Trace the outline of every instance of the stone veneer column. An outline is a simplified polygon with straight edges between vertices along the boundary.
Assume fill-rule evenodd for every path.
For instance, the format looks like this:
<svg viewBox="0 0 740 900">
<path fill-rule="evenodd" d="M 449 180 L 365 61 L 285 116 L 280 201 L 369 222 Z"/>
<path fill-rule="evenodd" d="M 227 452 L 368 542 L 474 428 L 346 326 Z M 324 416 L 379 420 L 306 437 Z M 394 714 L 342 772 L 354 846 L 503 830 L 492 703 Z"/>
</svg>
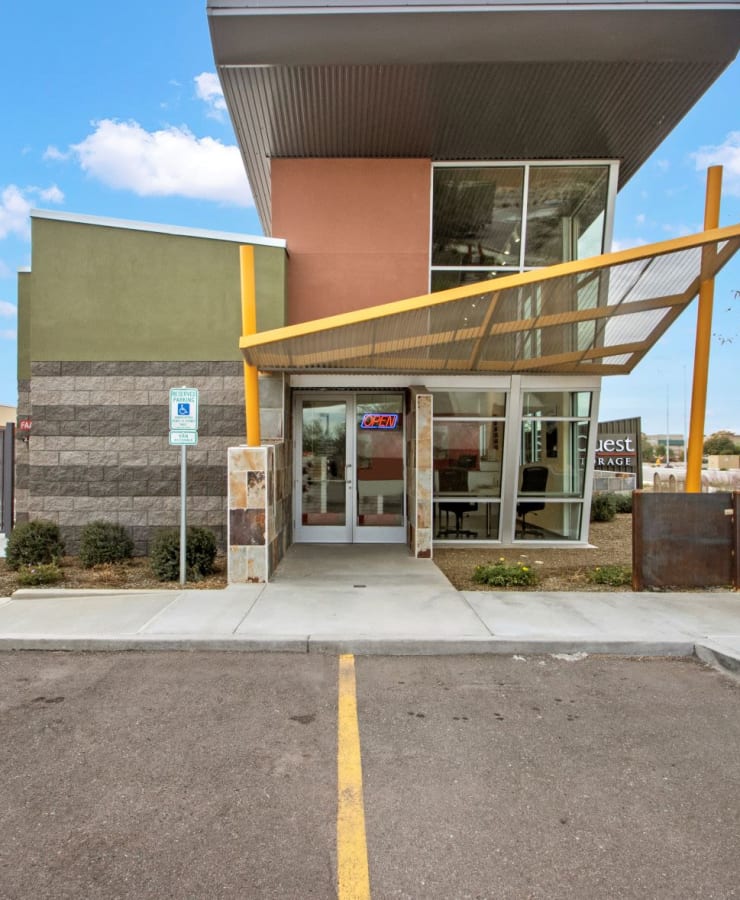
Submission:
<svg viewBox="0 0 740 900">
<path fill-rule="evenodd" d="M 431 394 L 416 394 L 415 400 L 415 503 L 412 512 L 414 516 L 414 545 L 413 549 L 415 557 L 432 558 L 433 524 L 433 443 L 432 398 Z"/>
<path fill-rule="evenodd" d="M 271 446 L 251 447 L 244 446 L 228 449 L 228 583 L 266 582 L 269 572 L 268 545 L 268 512 L 267 483 L 271 467 L 269 458 L 274 450 Z"/>
</svg>

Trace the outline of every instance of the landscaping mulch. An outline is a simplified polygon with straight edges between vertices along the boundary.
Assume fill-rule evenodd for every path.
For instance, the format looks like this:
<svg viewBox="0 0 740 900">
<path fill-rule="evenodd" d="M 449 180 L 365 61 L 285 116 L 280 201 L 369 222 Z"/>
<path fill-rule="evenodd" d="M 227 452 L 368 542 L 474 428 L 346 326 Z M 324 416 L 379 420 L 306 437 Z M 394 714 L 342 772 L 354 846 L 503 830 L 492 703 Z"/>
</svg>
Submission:
<svg viewBox="0 0 740 900">
<path fill-rule="evenodd" d="M 461 547 L 435 548 L 434 561 L 449 580 L 458 590 L 571 591 L 630 591 L 630 585 L 614 586 L 592 583 L 586 576 L 597 567 L 620 566 L 632 568 L 632 514 L 619 514 L 610 522 L 591 522 L 589 538 L 592 548 L 528 548 L 524 545 L 515 549 Z M 491 587 L 473 582 L 472 577 L 476 566 L 494 563 L 503 557 L 508 564 L 515 565 L 519 562 L 534 569 L 538 576 L 537 584 L 529 586 Z"/>
<path fill-rule="evenodd" d="M 632 542 L 632 515 L 619 513 L 613 521 L 591 523 L 590 538 L 593 548 L 529 548 L 525 545 L 512 550 L 458 546 L 454 548 L 435 548 L 434 561 L 457 590 L 621 591 L 630 590 L 629 585 L 618 587 L 590 583 L 586 575 L 596 567 L 611 565 L 631 566 Z M 179 581 L 160 582 L 153 573 L 148 558 L 137 558 L 117 564 L 100 565 L 89 569 L 83 568 L 76 557 L 66 557 L 61 562 L 62 580 L 52 587 L 70 589 L 126 589 L 141 590 L 162 589 L 181 590 Z M 475 583 L 472 578 L 475 566 L 497 562 L 502 556 L 511 565 L 520 562 L 535 569 L 538 575 L 538 584 L 529 587 L 493 588 Z M 216 561 L 216 572 L 200 581 L 186 583 L 186 589 L 221 589 L 227 585 L 226 558 L 220 555 Z M 0 597 L 9 595 L 19 588 L 17 574 L 9 569 L 4 560 L 0 560 Z"/>
</svg>

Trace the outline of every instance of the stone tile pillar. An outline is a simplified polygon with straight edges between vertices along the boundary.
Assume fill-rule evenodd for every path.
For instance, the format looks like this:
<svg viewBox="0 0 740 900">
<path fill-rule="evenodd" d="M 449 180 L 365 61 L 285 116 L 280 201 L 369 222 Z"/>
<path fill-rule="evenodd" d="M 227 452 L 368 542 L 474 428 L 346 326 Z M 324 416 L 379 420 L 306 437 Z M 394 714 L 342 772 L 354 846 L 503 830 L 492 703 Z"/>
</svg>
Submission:
<svg viewBox="0 0 740 900">
<path fill-rule="evenodd" d="M 228 449 L 228 583 L 267 582 L 284 555 L 292 539 L 291 452 L 289 443 L 281 441 L 257 447 L 244 446 Z"/>
<path fill-rule="evenodd" d="M 414 555 L 419 558 L 431 558 L 433 538 L 433 445 L 432 394 L 416 393 L 415 398 L 415 492 L 415 500 L 411 512 L 414 519 L 413 526 Z"/>
<path fill-rule="evenodd" d="M 272 446 L 228 448 L 228 583 L 266 582 L 269 574 L 267 513 L 268 509 L 266 489 L 270 470 L 270 457 L 273 451 Z"/>
</svg>

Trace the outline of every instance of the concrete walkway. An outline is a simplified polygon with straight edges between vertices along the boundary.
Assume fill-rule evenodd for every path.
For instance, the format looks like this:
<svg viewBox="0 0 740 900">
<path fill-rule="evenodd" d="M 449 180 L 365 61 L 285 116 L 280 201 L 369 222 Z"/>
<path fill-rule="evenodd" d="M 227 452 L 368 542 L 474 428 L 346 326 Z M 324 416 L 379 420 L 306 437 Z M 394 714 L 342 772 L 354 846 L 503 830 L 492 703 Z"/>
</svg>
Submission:
<svg viewBox="0 0 740 900">
<path fill-rule="evenodd" d="M 17 591 L 11 598 L 0 599 L 0 649 L 151 649 L 190 648 L 375 653 L 615 653 L 627 655 L 698 655 L 740 671 L 740 594 L 732 592 L 674 593 L 594 592 L 457 592 L 431 561 L 411 559 L 402 545 L 293 545 L 269 585 L 234 585 L 223 590 L 87 591 L 45 589 Z"/>
</svg>

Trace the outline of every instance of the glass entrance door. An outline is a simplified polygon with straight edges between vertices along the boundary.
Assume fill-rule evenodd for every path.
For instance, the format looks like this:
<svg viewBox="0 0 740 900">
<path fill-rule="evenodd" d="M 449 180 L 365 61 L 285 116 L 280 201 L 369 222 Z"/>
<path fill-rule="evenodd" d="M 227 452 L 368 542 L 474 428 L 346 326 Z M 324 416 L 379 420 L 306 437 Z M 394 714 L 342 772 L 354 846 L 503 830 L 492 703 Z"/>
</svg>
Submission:
<svg viewBox="0 0 740 900">
<path fill-rule="evenodd" d="M 300 541 L 351 542 L 351 516 L 347 514 L 351 499 L 351 464 L 348 465 L 350 435 L 347 428 L 348 401 L 326 397 L 319 399 L 301 398 L 297 418 L 298 429 L 297 440 L 299 478 L 297 482 L 297 494 L 296 539 Z"/>
<path fill-rule="evenodd" d="M 301 542 L 402 542 L 406 541 L 403 394 L 297 395 L 295 407 L 296 449 L 295 512 L 295 540 Z"/>
</svg>

